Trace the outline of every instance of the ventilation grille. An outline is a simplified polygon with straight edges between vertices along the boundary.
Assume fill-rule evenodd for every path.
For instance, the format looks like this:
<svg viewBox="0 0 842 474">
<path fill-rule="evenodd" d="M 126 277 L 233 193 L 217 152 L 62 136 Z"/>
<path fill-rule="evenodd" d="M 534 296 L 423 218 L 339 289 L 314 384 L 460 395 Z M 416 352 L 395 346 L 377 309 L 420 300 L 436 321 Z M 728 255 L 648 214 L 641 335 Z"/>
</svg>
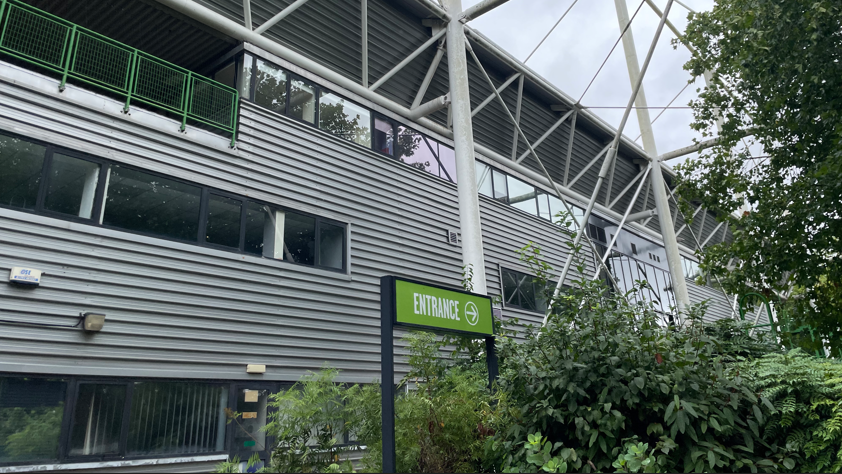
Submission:
<svg viewBox="0 0 842 474">
<path fill-rule="evenodd" d="M 449 229 L 447 231 L 447 241 L 450 245 L 457 246 L 461 245 L 461 234 L 455 230 Z"/>
</svg>

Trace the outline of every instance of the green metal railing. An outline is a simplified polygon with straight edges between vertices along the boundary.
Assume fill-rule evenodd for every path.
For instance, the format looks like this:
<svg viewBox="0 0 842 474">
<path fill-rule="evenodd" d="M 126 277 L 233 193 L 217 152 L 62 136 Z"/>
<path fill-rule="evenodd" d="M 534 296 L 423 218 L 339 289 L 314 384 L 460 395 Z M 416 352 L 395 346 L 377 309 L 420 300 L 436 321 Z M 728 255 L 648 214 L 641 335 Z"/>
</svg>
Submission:
<svg viewBox="0 0 842 474">
<path fill-rule="evenodd" d="M 741 320 L 745 322 L 746 310 L 747 312 L 746 300 L 759 300 L 760 304 L 759 312 L 765 306 L 769 323 L 767 324 L 755 324 L 745 329 L 748 331 L 761 328 L 769 328 L 776 340 L 779 340 L 785 348 L 792 349 L 798 347 L 797 338 L 804 336 L 809 336 L 811 344 L 818 342 L 822 350 L 816 350 L 815 355 L 818 357 L 831 357 L 824 352 L 824 346 L 820 338 L 816 336 L 817 330 L 809 325 L 802 325 L 796 328 L 792 324 L 792 322 L 785 310 L 780 307 L 780 300 L 778 300 L 778 309 L 780 316 L 777 322 L 773 314 L 771 303 L 765 296 L 755 292 L 751 292 L 743 295 L 739 301 L 739 312 Z M 842 350 L 838 356 L 842 359 Z"/>
<path fill-rule="evenodd" d="M 128 113 L 131 101 L 140 102 L 181 116 L 181 131 L 185 130 L 188 119 L 205 124 L 232 134 L 231 147 L 235 145 L 238 98 L 237 90 L 140 51 L 16 0 L 1 0 L 0 8 L 0 52 L 60 74 L 61 78 L 60 90 L 64 90 L 68 79 L 84 82 L 126 97 L 124 111 Z"/>
</svg>

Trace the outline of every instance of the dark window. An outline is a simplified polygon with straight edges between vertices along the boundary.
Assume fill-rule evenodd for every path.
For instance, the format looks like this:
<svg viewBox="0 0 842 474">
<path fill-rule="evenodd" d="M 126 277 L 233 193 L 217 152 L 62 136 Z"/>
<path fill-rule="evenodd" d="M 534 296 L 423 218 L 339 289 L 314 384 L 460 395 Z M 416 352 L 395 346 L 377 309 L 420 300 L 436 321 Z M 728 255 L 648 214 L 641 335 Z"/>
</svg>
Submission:
<svg viewBox="0 0 842 474">
<path fill-rule="evenodd" d="M 267 207 L 257 203 L 249 201 L 246 206 L 245 239 L 245 243 L 244 250 L 249 253 L 265 256 L 271 258 L 281 258 L 281 253 L 276 257 L 271 249 L 267 247 L 265 243 L 272 241 L 273 237 L 274 226 Z"/>
<path fill-rule="evenodd" d="M 394 125 L 392 122 L 375 118 L 375 124 L 373 132 L 373 149 L 379 152 L 389 155 L 394 155 Z"/>
<path fill-rule="evenodd" d="M 256 77 L 254 79 L 254 100 L 257 104 L 279 113 L 285 113 L 287 90 L 287 75 L 279 68 L 270 63 L 257 59 Z"/>
<path fill-rule="evenodd" d="M 533 215 L 538 215 L 537 209 L 536 192 L 534 187 L 511 176 L 507 176 L 507 186 L 509 197 L 509 201 L 510 205 Z"/>
<path fill-rule="evenodd" d="M 206 237 L 206 242 L 227 247 L 239 248 L 241 223 L 242 201 L 226 197 L 210 194 L 208 202 Z"/>
<path fill-rule="evenodd" d="M 178 239 L 196 241 L 198 232 L 201 191 L 199 187 L 186 184 L 173 180 L 117 166 L 111 166 L 106 197 L 103 224 L 129 230 L 159 235 Z"/>
<path fill-rule="evenodd" d="M 224 451 L 224 437 L 227 420 L 223 412 L 227 405 L 227 390 L 223 386 L 197 383 L 147 382 L 134 383 L 127 441 L 127 455 L 150 455 L 180 453 L 198 453 Z"/>
<path fill-rule="evenodd" d="M 516 307 L 530 311 L 545 312 L 547 308 L 546 292 L 551 291 L 552 283 L 548 283 L 547 288 L 542 288 L 534 276 L 519 272 L 501 269 L 504 303 L 508 307 Z"/>
<path fill-rule="evenodd" d="M 492 169 L 493 185 L 494 190 L 494 194 L 493 198 L 501 202 L 508 203 L 508 194 L 506 180 L 506 175 L 501 172 L 497 171 L 496 169 Z"/>
<path fill-rule="evenodd" d="M 78 456 L 118 454 L 123 421 L 127 386 L 122 384 L 104 384 L 84 383 L 79 385 L 70 436 L 69 456 Z"/>
<path fill-rule="evenodd" d="M 11 206 L 27 209 L 34 209 L 36 205 L 39 187 L 41 182 L 46 147 L 16 138 L 0 134 L 0 188 L 0 205 Z"/>
<path fill-rule="evenodd" d="M 588 224 L 588 233 L 591 239 L 594 239 L 600 242 L 607 243 L 605 230 L 601 227 L 597 226 L 593 224 Z"/>
<path fill-rule="evenodd" d="M 284 260 L 309 265 L 315 265 L 315 218 L 298 214 L 297 213 L 287 212 L 285 216 L 283 246 L 284 244 Z"/>
<path fill-rule="evenodd" d="M 341 270 L 343 268 L 344 246 L 344 227 L 323 222 L 319 222 L 319 265 Z"/>
<path fill-rule="evenodd" d="M 0 377 L 0 462 L 52 461 L 57 459 L 64 407 L 66 383 L 54 380 L 5 377 Z"/>
<path fill-rule="evenodd" d="M 291 117 L 313 124 L 315 123 L 316 103 L 316 92 L 314 86 L 297 79 L 292 79 L 290 85 L 289 102 L 289 109 L 288 113 Z"/>
<path fill-rule="evenodd" d="M 237 393 L 236 412 L 249 413 L 248 417 L 243 416 L 241 421 L 234 426 L 234 434 L 233 438 L 234 452 L 241 454 L 245 458 L 249 453 L 267 450 L 266 439 L 266 431 L 261 428 L 267 424 L 267 411 L 270 393 L 264 389 L 253 390 L 245 389 L 240 389 Z"/>
<path fill-rule="evenodd" d="M 44 207 L 47 210 L 85 218 L 91 218 L 95 199 L 100 171 L 100 164 L 56 153 L 52 157 L 48 178 L 47 192 Z"/>
<path fill-rule="evenodd" d="M 633 255 L 637 255 L 638 254 L 636 245 L 634 244 L 636 243 L 631 243 L 631 247 Z"/>
<path fill-rule="evenodd" d="M 489 197 L 493 197 L 492 172 L 491 168 L 484 164 L 476 160 L 476 172 L 477 186 L 479 194 Z"/>
<path fill-rule="evenodd" d="M 368 110 L 341 97 L 334 94 L 324 94 L 320 97 L 319 106 L 319 128 L 345 139 L 367 147 L 371 147 L 371 114 Z"/>
</svg>

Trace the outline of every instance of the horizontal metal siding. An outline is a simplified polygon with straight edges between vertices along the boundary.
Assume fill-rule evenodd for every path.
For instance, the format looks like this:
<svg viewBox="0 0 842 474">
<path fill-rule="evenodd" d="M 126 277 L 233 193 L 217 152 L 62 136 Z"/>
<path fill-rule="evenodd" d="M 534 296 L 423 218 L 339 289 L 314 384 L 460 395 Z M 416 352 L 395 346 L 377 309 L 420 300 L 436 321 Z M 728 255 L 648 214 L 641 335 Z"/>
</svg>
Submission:
<svg viewBox="0 0 842 474">
<path fill-rule="evenodd" d="M 699 304 L 703 302 L 707 302 L 707 311 L 704 316 L 705 322 L 713 322 L 717 320 L 733 318 L 732 306 L 733 300 L 729 301 L 720 290 L 707 286 L 702 286 L 696 285 L 692 280 L 687 280 L 687 288 L 691 303 L 695 304 Z"/>
</svg>

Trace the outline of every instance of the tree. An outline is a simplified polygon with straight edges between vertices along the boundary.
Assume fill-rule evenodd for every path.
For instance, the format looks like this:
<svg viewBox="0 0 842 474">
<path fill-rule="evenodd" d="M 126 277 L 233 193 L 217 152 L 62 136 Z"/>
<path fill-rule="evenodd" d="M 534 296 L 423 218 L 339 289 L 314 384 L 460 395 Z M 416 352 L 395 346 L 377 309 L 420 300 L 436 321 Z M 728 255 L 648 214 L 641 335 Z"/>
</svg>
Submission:
<svg viewBox="0 0 842 474">
<path fill-rule="evenodd" d="M 707 248 L 701 268 L 720 277 L 727 290 L 740 294 L 753 290 L 769 295 L 799 295 L 799 302 L 790 305 L 798 322 L 824 328 L 823 336 L 832 342 L 836 354 L 842 341 L 842 292 L 839 287 L 842 282 L 842 192 L 842 4 L 837 0 L 718 0 L 712 11 L 691 14 L 684 41 L 697 52 L 684 67 L 697 77 L 710 72 L 709 85 L 692 104 L 695 117 L 693 127 L 709 137 L 721 118 L 720 144 L 678 168 L 681 193 L 686 201 L 694 200 L 713 210 L 734 229 L 734 240 Z M 748 146 L 751 142 L 761 144 L 765 154 L 755 166 L 750 167 Z M 752 136 L 749 143 L 742 143 L 748 129 Z M 737 215 L 745 200 L 749 209 Z"/>
</svg>

